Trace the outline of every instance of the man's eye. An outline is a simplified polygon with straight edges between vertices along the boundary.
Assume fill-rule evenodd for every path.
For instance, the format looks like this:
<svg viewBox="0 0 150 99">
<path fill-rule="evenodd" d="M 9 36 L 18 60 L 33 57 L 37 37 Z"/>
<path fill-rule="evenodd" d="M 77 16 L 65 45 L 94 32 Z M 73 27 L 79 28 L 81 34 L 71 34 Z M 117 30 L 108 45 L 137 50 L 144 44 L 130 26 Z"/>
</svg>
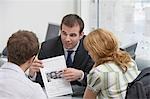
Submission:
<svg viewBox="0 0 150 99">
<path fill-rule="evenodd" d="M 62 33 L 63 35 L 67 35 L 65 31 L 64 33 L 62 30 Z"/>
<path fill-rule="evenodd" d="M 75 34 L 70 34 L 71 37 L 75 37 L 77 35 Z"/>
</svg>

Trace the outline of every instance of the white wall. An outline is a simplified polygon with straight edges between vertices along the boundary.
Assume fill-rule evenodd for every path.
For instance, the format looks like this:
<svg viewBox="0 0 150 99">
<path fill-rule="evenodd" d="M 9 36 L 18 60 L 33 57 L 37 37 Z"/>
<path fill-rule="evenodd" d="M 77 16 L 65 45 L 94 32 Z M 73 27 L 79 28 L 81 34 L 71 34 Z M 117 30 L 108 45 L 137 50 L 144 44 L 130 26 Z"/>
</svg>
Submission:
<svg viewBox="0 0 150 99">
<path fill-rule="evenodd" d="M 150 3 L 149 6 L 141 9 L 137 3 L 137 6 L 135 0 L 86 0 L 81 0 L 81 15 L 86 21 L 85 20 L 86 25 L 85 29 L 87 35 L 93 28 L 97 28 L 97 26 L 96 24 L 98 19 L 97 16 L 99 14 L 99 26 L 101 28 L 106 28 L 112 31 L 118 38 L 120 42 L 121 47 L 124 48 L 125 48 L 133 44 L 135 44 L 135 42 L 138 42 L 138 45 L 136 49 L 136 59 L 137 63 L 140 67 L 140 69 L 144 67 L 150 66 L 150 57 L 150 27 Z M 98 1 L 99 1 L 99 13 L 98 12 L 97 14 L 98 10 L 95 8 L 97 5 Z"/>
<path fill-rule="evenodd" d="M 42 42 L 45 38 L 46 33 L 48 24 L 48 22 L 59 24 L 60 24 L 61 20 L 63 16 L 69 13 L 77 13 L 77 9 L 76 8 L 77 4 L 76 0 L 0 0 L 0 53 L 6 45 L 8 38 L 10 35 L 20 29 L 24 29 L 31 30 L 36 33 L 39 38 L 39 41 Z"/>
<path fill-rule="evenodd" d="M 99 0 L 80 0 L 80 7 L 81 5 L 80 10 L 80 14 L 83 20 L 84 20 L 85 25 L 84 32 L 86 36 L 90 31 L 91 31 L 96 28 L 97 28 L 97 21 L 98 23 L 97 16 L 97 1 Z"/>
</svg>

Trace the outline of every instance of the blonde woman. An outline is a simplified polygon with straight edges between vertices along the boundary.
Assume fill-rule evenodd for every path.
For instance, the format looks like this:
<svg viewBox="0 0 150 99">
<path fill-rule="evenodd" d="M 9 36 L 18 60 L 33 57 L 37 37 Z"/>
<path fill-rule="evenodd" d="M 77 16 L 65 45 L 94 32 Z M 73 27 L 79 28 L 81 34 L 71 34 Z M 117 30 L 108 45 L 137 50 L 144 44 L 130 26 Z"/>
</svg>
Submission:
<svg viewBox="0 0 150 99">
<path fill-rule="evenodd" d="M 118 42 L 115 36 L 110 31 L 103 29 L 96 29 L 87 35 L 84 41 L 84 45 L 90 56 L 91 56 L 95 63 L 87 78 L 87 86 L 86 90 L 84 94 L 84 99 L 113 99 L 124 99 L 126 94 L 126 92 L 127 84 L 132 81 L 137 77 L 138 73 L 138 71 L 136 63 L 132 60 L 130 56 L 127 52 L 123 51 L 122 52 L 119 48 Z"/>
</svg>

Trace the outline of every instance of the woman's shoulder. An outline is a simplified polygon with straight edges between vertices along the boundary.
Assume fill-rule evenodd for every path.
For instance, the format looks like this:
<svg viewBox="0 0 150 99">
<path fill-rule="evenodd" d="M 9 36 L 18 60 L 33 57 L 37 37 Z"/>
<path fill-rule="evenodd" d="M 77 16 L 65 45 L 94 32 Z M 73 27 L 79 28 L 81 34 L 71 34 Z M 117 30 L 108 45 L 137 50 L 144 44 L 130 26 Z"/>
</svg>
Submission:
<svg viewBox="0 0 150 99">
<path fill-rule="evenodd" d="M 138 68 L 136 62 L 133 60 L 131 60 L 131 62 L 129 64 L 128 70 L 138 70 Z"/>
<path fill-rule="evenodd" d="M 109 62 L 102 64 L 98 66 L 95 68 L 97 71 L 104 72 L 114 72 L 118 71 L 118 66 L 113 62 Z"/>
</svg>

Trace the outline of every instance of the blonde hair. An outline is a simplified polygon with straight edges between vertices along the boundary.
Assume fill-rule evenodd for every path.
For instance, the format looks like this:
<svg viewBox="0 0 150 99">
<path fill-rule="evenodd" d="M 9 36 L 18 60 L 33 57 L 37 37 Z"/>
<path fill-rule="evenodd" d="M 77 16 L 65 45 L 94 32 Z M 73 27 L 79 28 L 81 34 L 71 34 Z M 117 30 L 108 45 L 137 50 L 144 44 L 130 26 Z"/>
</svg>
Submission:
<svg viewBox="0 0 150 99">
<path fill-rule="evenodd" d="M 113 33 L 107 30 L 103 29 L 97 29 L 91 32 L 85 37 L 84 41 L 84 45 L 85 49 L 91 53 L 92 53 L 92 55 L 94 59 L 95 63 L 95 67 L 99 65 L 110 61 L 114 61 L 123 71 L 124 72 L 126 72 L 129 65 L 129 62 L 131 62 L 131 58 L 129 54 L 127 52 L 123 51 L 120 50 L 118 46 L 119 46 L 117 38 L 113 35 Z"/>
</svg>

